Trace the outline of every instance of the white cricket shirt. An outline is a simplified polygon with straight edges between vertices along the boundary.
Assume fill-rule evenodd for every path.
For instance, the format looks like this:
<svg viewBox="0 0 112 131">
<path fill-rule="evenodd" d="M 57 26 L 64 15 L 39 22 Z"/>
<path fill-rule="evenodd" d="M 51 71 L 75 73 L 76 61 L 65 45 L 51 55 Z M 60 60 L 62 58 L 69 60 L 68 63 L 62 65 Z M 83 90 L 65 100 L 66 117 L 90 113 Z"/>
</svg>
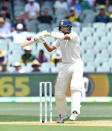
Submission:
<svg viewBox="0 0 112 131">
<path fill-rule="evenodd" d="M 36 12 L 39 11 L 40 11 L 40 5 L 37 3 L 35 1 L 33 5 L 28 4 L 30 3 L 26 4 L 25 8 L 25 12 L 28 12 L 29 13 L 29 17 L 32 18 L 37 16 Z"/>
<path fill-rule="evenodd" d="M 60 47 L 62 55 L 62 62 L 65 63 L 74 63 L 78 60 L 81 60 L 80 55 L 80 41 L 79 37 L 75 32 L 71 32 L 69 35 L 71 39 L 72 40 L 56 40 L 55 43 L 54 41 L 52 45 L 56 47 L 56 48 Z"/>
</svg>

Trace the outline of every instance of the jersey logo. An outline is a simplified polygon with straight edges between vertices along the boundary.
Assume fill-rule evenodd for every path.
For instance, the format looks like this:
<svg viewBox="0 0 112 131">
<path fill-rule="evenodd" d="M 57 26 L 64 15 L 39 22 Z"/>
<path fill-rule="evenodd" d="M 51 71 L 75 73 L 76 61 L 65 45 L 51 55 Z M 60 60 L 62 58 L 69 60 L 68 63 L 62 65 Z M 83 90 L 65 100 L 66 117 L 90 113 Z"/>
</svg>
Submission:
<svg viewBox="0 0 112 131">
<path fill-rule="evenodd" d="M 64 23 L 64 21 L 61 21 L 61 25 L 65 24 Z"/>
</svg>

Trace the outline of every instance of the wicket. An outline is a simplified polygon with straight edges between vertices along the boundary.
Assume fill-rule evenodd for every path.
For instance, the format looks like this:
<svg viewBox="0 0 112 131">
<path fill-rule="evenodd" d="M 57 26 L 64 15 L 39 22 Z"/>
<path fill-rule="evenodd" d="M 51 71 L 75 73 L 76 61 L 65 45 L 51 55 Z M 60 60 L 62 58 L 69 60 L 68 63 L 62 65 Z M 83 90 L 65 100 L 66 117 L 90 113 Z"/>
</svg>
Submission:
<svg viewBox="0 0 112 131">
<path fill-rule="evenodd" d="M 44 91 L 44 99 L 45 97 L 44 103 L 45 117 L 45 122 L 47 122 L 47 116 L 48 118 L 47 113 L 47 106 L 48 96 L 47 92 L 49 89 L 49 114 L 50 118 L 49 116 L 49 121 L 52 122 L 52 82 L 40 82 L 39 91 L 40 89 L 40 123 L 44 122 L 43 121 L 43 117 L 42 119 L 43 115 L 43 113 L 42 109 L 43 111 L 42 106 L 42 101 L 43 89 Z"/>
</svg>

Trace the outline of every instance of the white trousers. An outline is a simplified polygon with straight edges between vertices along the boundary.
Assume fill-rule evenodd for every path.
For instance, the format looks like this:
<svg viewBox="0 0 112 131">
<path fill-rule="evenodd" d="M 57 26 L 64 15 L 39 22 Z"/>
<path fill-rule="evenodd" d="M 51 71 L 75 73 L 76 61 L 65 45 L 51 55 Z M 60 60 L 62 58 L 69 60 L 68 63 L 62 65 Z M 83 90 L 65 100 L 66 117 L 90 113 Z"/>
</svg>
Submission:
<svg viewBox="0 0 112 131">
<path fill-rule="evenodd" d="M 76 111 L 77 111 L 78 114 L 80 114 L 80 109 L 81 93 L 83 83 L 82 79 L 83 75 L 83 62 L 80 60 L 79 59 L 76 63 L 70 64 L 63 64 L 60 69 L 57 79 L 55 86 L 55 92 L 56 106 L 58 114 L 62 116 L 63 117 L 65 117 L 67 113 L 67 109 L 66 100 L 65 96 L 68 84 L 70 82 L 71 99 L 71 112 Z"/>
</svg>

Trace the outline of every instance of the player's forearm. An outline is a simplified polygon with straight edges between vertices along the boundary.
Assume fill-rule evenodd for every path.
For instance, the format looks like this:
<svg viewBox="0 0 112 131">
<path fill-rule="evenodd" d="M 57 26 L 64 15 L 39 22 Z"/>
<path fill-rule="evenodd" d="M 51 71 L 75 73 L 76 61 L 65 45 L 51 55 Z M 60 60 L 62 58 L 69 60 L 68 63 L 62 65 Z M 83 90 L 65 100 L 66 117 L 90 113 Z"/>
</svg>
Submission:
<svg viewBox="0 0 112 131">
<path fill-rule="evenodd" d="M 57 32 L 52 32 L 51 31 L 50 36 L 56 39 L 63 40 L 70 40 L 70 36 L 66 34 L 65 36 L 63 33 Z"/>
<path fill-rule="evenodd" d="M 63 40 L 64 40 L 64 34 L 59 32 L 52 32 L 48 35 L 56 39 Z"/>
<path fill-rule="evenodd" d="M 45 47 L 47 50 L 48 51 L 50 52 L 56 49 L 54 46 L 51 46 L 49 45 L 45 42 L 43 43 Z"/>
</svg>

